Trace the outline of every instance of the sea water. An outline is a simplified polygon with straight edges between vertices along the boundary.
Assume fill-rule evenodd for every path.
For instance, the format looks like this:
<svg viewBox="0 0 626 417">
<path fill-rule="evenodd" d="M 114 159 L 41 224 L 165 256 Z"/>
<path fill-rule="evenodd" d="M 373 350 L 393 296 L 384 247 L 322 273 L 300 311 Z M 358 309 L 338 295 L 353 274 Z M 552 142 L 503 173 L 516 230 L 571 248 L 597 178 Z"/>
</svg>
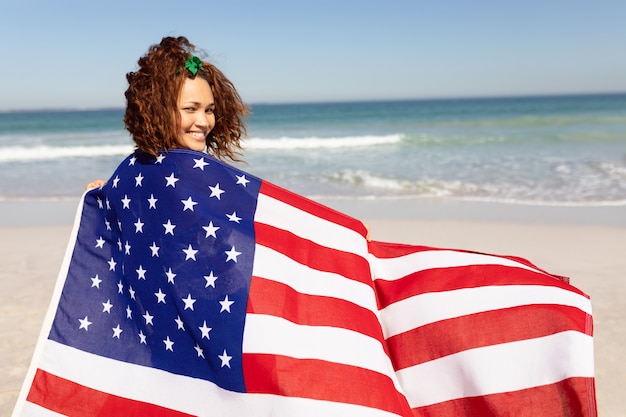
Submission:
<svg viewBox="0 0 626 417">
<path fill-rule="evenodd" d="M 495 98 L 300 104 L 252 104 L 244 153 L 245 164 L 235 163 L 238 168 L 311 198 L 402 199 L 420 197 L 490 201 L 544 205 L 626 205 L 626 94 L 605 95 Z M 122 108 L 84 111 L 37 111 L 0 113 L 0 200 L 74 198 L 81 194 L 86 183 L 97 178 L 108 178 L 120 161 L 133 150 L 132 140 L 124 129 Z"/>
</svg>

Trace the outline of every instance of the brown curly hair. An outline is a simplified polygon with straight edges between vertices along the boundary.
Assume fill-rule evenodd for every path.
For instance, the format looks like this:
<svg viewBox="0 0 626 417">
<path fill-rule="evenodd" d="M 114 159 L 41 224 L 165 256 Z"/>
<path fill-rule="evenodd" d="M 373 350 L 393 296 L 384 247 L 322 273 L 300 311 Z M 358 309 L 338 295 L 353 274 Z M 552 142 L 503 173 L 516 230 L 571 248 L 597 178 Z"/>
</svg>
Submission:
<svg viewBox="0 0 626 417">
<path fill-rule="evenodd" d="M 139 150 L 155 156 L 172 148 L 180 147 L 178 140 L 180 129 L 180 113 L 176 111 L 178 97 L 186 78 L 202 77 L 209 83 L 215 100 L 215 126 L 206 138 L 208 152 L 220 159 L 228 158 L 237 162 L 242 149 L 240 140 L 247 133 L 244 120 L 249 110 L 230 81 L 213 65 L 203 60 L 202 67 L 195 75 L 185 68 L 185 62 L 195 50 L 195 46 L 189 42 L 187 37 L 164 37 L 160 44 L 151 46 L 146 54 L 138 60 L 139 70 L 125 74 L 129 84 L 125 94 L 127 105 L 124 117 L 124 124 L 132 136 Z"/>
</svg>

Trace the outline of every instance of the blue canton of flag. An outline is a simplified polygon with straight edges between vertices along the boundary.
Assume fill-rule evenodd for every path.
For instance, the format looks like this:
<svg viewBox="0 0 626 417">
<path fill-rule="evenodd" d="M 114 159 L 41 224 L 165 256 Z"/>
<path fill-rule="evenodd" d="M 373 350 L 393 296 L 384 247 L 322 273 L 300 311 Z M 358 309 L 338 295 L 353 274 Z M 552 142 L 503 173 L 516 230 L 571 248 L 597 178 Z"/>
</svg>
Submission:
<svg viewBox="0 0 626 417">
<path fill-rule="evenodd" d="M 85 199 L 83 217 L 67 279 L 49 338 L 97 355 L 211 381 L 228 390 L 245 392 L 242 367 L 242 340 L 255 244 L 253 218 L 261 181 L 225 169 L 221 164 L 211 168 L 209 177 L 205 168 L 211 161 L 206 157 L 178 159 L 193 164 L 193 169 L 178 165 L 167 155 L 186 151 L 178 150 L 154 158 L 138 152 L 126 159 L 103 188 L 89 192 Z M 203 210 L 194 210 L 198 204 Z"/>
</svg>

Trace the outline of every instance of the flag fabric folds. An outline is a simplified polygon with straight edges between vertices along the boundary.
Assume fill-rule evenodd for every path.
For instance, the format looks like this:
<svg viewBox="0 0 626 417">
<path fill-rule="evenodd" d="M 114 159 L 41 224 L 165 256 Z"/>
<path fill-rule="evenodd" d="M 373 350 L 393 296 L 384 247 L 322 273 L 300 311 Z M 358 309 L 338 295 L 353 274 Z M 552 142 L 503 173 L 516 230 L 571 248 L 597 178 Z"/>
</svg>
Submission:
<svg viewBox="0 0 626 417">
<path fill-rule="evenodd" d="M 565 280 L 541 270 L 524 259 L 465 251 L 368 241 L 363 223 L 195 151 L 173 150 L 154 158 L 138 152 L 123 161 L 104 187 L 84 194 L 49 310 L 13 416 L 242 416 L 596 416 L 593 364 L 592 318 L 589 298 Z"/>
</svg>

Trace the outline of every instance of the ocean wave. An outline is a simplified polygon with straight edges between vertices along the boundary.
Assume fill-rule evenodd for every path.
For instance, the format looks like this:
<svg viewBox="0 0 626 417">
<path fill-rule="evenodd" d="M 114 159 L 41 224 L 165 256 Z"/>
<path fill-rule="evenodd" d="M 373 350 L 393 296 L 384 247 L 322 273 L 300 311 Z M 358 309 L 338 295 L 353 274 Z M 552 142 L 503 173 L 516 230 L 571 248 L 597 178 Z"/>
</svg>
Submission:
<svg viewBox="0 0 626 417">
<path fill-rule="evenodd" d="M 378 136 L 372 135 L 337 137 L 321 138 L 323 137 L 314 137 L 296 138 L 292 137 L 270 138 L 262 138 L 254 137 L 244 141 L 245 148 L 251 150 L 286 150 L 309 149 L 326 149 L 349 148 L 358 148 L 382 145 L 393 144 L 402 142 L 405 136 L 401 134 L 391 134 Z"/>
<path fill-rule="evenodd" d="M 57 147 L 45 146 L 22 147 L 24 146 L 8 147 L 1 147 L 2 151 L 0 154 L 0 163 L 15 162 L 27 162 L 43 160 L 52 160 L 66 158 L 93 158 L 105 156 L 124 156 L 133 152 L 133 146 L 129 145 L 113 145 L 91 146 L 75 146 Z"/>
</svg>

